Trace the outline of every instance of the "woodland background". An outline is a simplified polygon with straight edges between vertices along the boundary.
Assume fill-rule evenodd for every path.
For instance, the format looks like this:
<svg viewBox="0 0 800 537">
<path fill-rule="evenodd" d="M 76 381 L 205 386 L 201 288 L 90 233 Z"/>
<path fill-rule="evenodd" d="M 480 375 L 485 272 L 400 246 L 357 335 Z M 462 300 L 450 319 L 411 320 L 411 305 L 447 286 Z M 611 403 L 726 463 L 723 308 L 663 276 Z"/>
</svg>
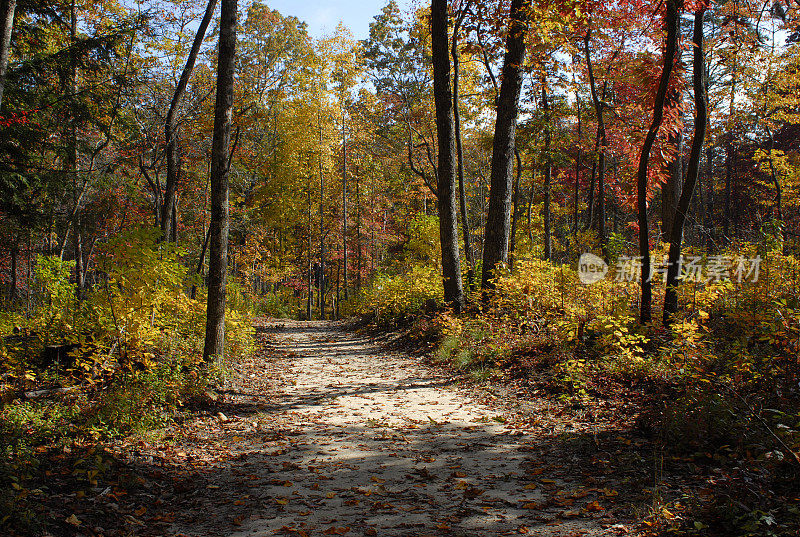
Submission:
<svg viewBox="0 0 800 537">
<path fill-rule="evenodd" d="M 19 528 L 34 521 L 39 461 L 63 445 L 91 445 L 156 428 L 212 401 L 230 363 L 252 351 L 253 316 L 335 319 L 359 316 L 382 328 L 403 329 L 431 345 L 437 358 L 479 381 L 529 380 L 547 386 L 553 397 L 576 402 L 643 394 L 640 428 L 680 455 L 720 461 L 721 492 L 654 508 L 658 527 L 688 533 L 767 535 L 797 530 L 800 433 L 798 358 L 800 351 L 800 75 L 799 3 L 778 1 L 592 1 L 434 2 L 403 11 L 391 1 L 375 16 L 367 39 L 358 42 L 342 24 L 330 36 L 312 40 L 305 24 L 258 1 L 233 3 L 235 45 L 227 142 L 214 147 L 220 52 L 226 26 L 215 1 L 161 0 L 152 2 L 3 0 L 0 125 L 0 230 L 2 442 L 3 523 Z M 623 258 L 653 259 L 652 305 L 643 279 L 580 284 L 576 264 L 584 252 L 594 252 L 614 267 Z M 726 265 L 726 277 L 683 280 L 661 262 L 681 255 L 698 257 L 706 267 L 721 260 L 760 258 L 759 278 L 737 279 L 734 265 Z M 208 347 L 206 304 L 215 304 L 226 347 Z M 212 208 L 224 171 L 228 233 Z M 674 514 L 690 508 L 707 513 L 693 522 Z M 228 289 L 218 296 L 220 273 Z"/>
</svg>

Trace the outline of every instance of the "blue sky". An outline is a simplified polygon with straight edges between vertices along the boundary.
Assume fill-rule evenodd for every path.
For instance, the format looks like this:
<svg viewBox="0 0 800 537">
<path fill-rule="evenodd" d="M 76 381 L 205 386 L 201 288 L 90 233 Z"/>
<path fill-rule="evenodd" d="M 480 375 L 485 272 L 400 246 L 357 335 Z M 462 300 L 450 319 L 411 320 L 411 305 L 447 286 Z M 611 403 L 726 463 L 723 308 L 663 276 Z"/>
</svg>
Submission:
<svg viewBox="0 0 800 537">
<path fill-rule="evenodd" d="M 334 0 L 330 1 L 320 0 L 265 0 L 265 4 L 285 15 L 293 15 L 304 21 L 309 25 L 309 34 L 316 38 L 332 33 L 340 20 L 352 31 L 356 39 L 363 39 L 368 36 L 369 24 L 388 2 L 388 0 Z M 403 9 L 410 4 L 410 0 L 398 0 L 399 6 Z"/>
</svg>

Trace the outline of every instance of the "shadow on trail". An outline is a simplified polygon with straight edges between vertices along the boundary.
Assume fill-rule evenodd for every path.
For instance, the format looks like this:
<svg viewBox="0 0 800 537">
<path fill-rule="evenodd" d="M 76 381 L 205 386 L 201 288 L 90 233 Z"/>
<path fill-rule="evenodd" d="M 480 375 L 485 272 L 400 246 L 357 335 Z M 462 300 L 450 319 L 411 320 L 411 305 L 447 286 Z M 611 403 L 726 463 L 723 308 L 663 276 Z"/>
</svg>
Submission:
<svg viewBox="0 0 800 537">
<path fill-rule="evenodd" d="M 520 533 L 549 536 L 586 535 L 616 535 L 620 523 L 640 518 L 650 497 L 644 489 L 653 485 L 659 454 L 644 441 L 630 440 L 630 430 L 597 427 L 594 431 L 553 434 L 551 428 L 534 426 L 523 432 L 494 421 L 492 415 L 478 415 L 470 421 L 424 418 L 432 402 L 420 401 L 419 391 L 455 397 L 462 406 L 481 406 L 465 396 L 448 391 L 451 380 L 415 373 L 416 364 L 387 355 L 369 338 L 355 335 L 329 323 L 286 323 L 256 327 L 264 363 L 245 372 L 217 408 L 227 416 L 221 423 L 206 422 L 206 427 L 189 438 L 178 438 L 168 451 L 134 459 L 129 466 L 145 478 L 143 487 L 120 501 L 121 509 L 132 509 L 146 498 L 158 507 L 149 512 L 146 526 L 132 529 L 136 535 L 234 536 L 301 535 L 501 535 Z M 271 380 L 292 389 L 267 394 L 249 387 L 248 379 L 273 366 L 279 366 Z M 390 405 L 405 401 L 411 407 L 370 414 L 374 405 Z M 340 350 L 350 354 L 363 368 L 351 374 L 349 360 L 336 355 Z M 364 397 L 363 406 L 339 406 L 339 399 Z M 395 376 L 390 369 L 407 364 L 412 369 Z M 296 384 L 297 367 L 309 382 Z M 399 422 L 397 418 L 412 415 L 423 418 Z"/>
<path fill-rule="evenodd" d="M 246 527 L 251 535 L 275 535 L 284 527 L 317 535 L 331 527 L 350 528 L 348 535 L 369 535 L 369 528 L 375 528 L 378 535 L 500 535 L 523 527 L 535 535 L 568 535 L 574 530 L 589 529 L 590 534 L 605 534 L 605 528 L 636 515 L 629 510 L 631 502 L 643 504 L 647 497 L 641 490 L 653 483 L 653 459 L 643 450 L 635 451 L 615 440 L 618 430 L 595 435 L 581 434 L 536 438 L 476 433 L 467 437 L 441 426 L 422 429 L 345 427 L 338 434 L 371 449 L 388 448 L 379 453 L 331 451 L 330 443 L 317 442 L 292 429 L 274 431 L 273 437 L 287 445 L 273 449 L 263 447 L 264 432 L 241 432 L 228 455 L 211 463 L 135 465 L 138 473 L 154 479 L 148 492 L 169 509 L 157 514 L 174 522 L 167 535 L 216 536 L 233 535 Z M 487 473 L 486 462 L 506 454 L 509 443 L 515 456 L 520 458 L 519 471 L 503 472 L 504 462 L 495 460 Z M 436 434 L 445 451 L 429 449 L 429 435 Z M 321 463 L 322 456 L 335 457 Z"/>
</svg>

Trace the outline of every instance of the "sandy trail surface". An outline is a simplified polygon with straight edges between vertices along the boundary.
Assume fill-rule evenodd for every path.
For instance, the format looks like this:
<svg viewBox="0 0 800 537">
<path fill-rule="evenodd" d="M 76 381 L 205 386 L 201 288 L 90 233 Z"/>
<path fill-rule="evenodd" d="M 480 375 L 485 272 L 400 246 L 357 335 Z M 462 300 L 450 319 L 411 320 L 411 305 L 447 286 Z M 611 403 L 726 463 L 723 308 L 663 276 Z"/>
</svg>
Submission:
<svg viewBox="0 0 800 537">
<path fill-rule="evenodd" d="M 121 444 L 117 456 L 135 476 L 127 490 L 98 496 L 95 503 L 118 517 L 130 536 L 242 537 L 339 535 L 358 536 L 635 535 L 637 523 L 646 512 L 647 488 L 652 484 L 653 464 L 611 409 L 603 416 L 573 409 L 570 405 L 490 384 L 467 383 L 446 368 L 426 364 L 423 359 L 375 342 L 370 336 L 339 323 L 260 320 L 256 324 L 257 352 L 234 364 L 221 402 L 151 437 Z M 92 535 L 106 534 L 97 527 Z"/>
<path fill-rule="evenodd" d="M 206 434 L 219 449 L 214 462 L 186 483 L 198 492 L 186 508 L 196 515 L 174 522 L 169 533 L 192 535 L 208 534 L 245 536 L 288 535 L 615 535 L 629 532 L 608 505 L 618 493 L 584 472 L 574 458 L 537 438 L 536 432 L 513 422 L 503 409 L 486 405 L 443 373 L 418 364 L 420 359 L 383 349 L 364 336 L 331 322 L 264 321 L 258 325 L 259 359 L 239 367 L 227 400 L 233 402 L 215 418 L 221 422 L 222 436 L 210 426 L 196 433 L 194 444 Z M 204 456 L 185 448 L 178 454 L 196 462 Z"/>
</svg>

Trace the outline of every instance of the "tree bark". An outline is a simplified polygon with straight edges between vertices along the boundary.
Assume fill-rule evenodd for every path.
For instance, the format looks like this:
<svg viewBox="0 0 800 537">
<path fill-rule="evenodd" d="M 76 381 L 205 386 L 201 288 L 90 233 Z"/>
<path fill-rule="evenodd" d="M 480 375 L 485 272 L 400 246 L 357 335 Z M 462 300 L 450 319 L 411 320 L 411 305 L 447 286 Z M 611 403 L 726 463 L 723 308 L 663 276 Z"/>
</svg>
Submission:
<svg viewBox="0 0 800 537">
<path fill-rule="evenodd" d="M 450 81 L 450 63 L 448 41 L 448 30 L 447 0 L 431 0 L 431 34 L 434 92 L 438 149 L 437 162 L 437 197 L 439 216 L 440 241 L 441 245 L 444 294 L 445 303 L 458 312 L 464 307 L 464 299 L 460 266 L 455 192 L 456 182 L 456 156 L 454 118 L 454 104 Z"/>
<path fill-rule="evenodd" d="M 237 0 L 221 0 L 220 27 L 214 127 L 212 142 L 211 201 L 210 244 L 207 313 L 205 343 L 203 355 L 206 362 L 223 357 L 225 348 L 225 314 L 229 221 L 229 182 L 230 160 L 228 147 L 230 142 L 233 104 L 237 11 Z"/>
<path fill-rule="evenodd" d="M 10 53 L 10 45 L 17 0 L 0 0 L 0 106 L 2 102 Z"/>
<path fill-rule="evenodd" d="M 653 117 L 642 148 L 637 174 L 637 202 L 639 233 L 639 247 L 641 259 L 641 288 L 640 323 L 649 323 L 652 318 L 652 302 L 651 265 L 649 243 L 649 229 L 647 207 L 648 168 L 650 153 L 663 120 L 664 110 L 669 83 L 674 67 L 677 48 L 679 19 L 678 10 L 678 0 L 666 0 L 665 28 L 667 33 L 662 71 L 654 104 Z"/>
<path fill-rule="evenodd" d="M 347 144 L 345 111 L 343 109 L 342 116 L 342 151 L 343 155 L 342 188 L 343 217 L 342 230 L 343 255 L 342 276 L 344 301 L 348 300 L 348 270 L 347 221 Z M 337 277 L 337 319 L 339 314 L 338 291 L 339 286 L 338 275 Z"/>
<path fill-rule="evenodd" d="M 516 127 L 522 81 L 522 70 L 525 54 L 525 41 L 531 0 L 512 0 L 510 9 L 509 26 L 499 95 L 497 101 L 497 114 L 494 133 L 489 202 L 486 224 L 481 287 L 487 289 L 494 287 L 493 279 L 498 268 L 507 263 L 512 185 L 512 165 L 513 151 L 516 144 Z"/>
<path fill-rule="evenodd" d="M 573 233 L 577 233 L 579 222 L 580 173 L 583 165 L 581 145 L 582 141 L 582 119 L 580 95 L 576 87 L 575 93 L 577 116 L 577 137 L 575 165 L 575 180 L 574 189 L 573 212 L 573 224 L 572 229 Z"/>
<path fill-rule="evenodd" d="M 547 92 L 547 84 L 546 75 L 541 78 L 542 90 L 542 101 L 545 117 L 545 143 L 544 148 L 545 156 L 543 210 L 544 232 L 543 259 L 550 262 L 552 255 L 551 206 L 552 159 L 551 152 L 551 144 L 550 107 Z"/>
<path fill-rule="evenodd" d="M 453 110 L 456 146 L 460 210 L 465 259 L 467 264 L 467 282 L 470 290 L 474 290 L 475 284 L 475 257 L 471 237 L 471 233 L 467 210 L 463 160 L 462 130 L 461 128 L 459 94 L 460 70 L 460 59 L 458 51 L 458 32 L 472 0 L 467 0 L 466 5 L 462 8 L 462 12 L 454 23 L 451 50 L 453 65 Z"/>
<path fill-rule="evenodd" d="M 590 35 L 587 31 L 584 41 L 590 90 L 597 121 L 597 130 L 595 147 L 598 152 L 597 160 L 593 172 L 593 179 L 595 175 L 595 170 L 598 183 L 598 196 L 597 200 L 598 216 L 598 237 L 605 256 L 608 259 L 607 250 L 605 218 L 605 187 L 606 157 L 607 138 L 603 112 L 604 112 L 604 104 L 598 95 L 589 46 Z M 592 203 L 590 199 L 589 220 L 589 228 L 592 224 Z"/>
<path fill-rule="evenodd" d="M 355 178 L 356 202 L 356 251 L 357 259 L 356 263 L 357 267 L 356 285 L 357 293 L 360 293 L 362 284 L 362 243 L 361 220 L 361 208 L 360 187 L 358 169 L 356 169 Z"/>
<path fill-rule="evenodd" d="M 511 224 L 509 243 L 509 261 L 510 269 L 513 273 L 514 268 L 516 244 L 516 237 L 519 217 L 518 210 L 520 190 L 520 186 L 522 171 L 522 161 L 519 151 L 515 146 L 514 153 L 516 165 L 515 170 L 515 176 L 513 186 Z"/>
<path fill-rule="evenodd" d="M 322 158 L 323 136 L 323 127 L 321 121 L 321 114 L 318 113 L 319 158 L 318 161 L 319 183 L 319 192 L 320 196 L 319 205 L 319 231 L 320 235 L 319 240 L 320 262 L 318 296 L 320 315 L 320 319 L 325 320 L 326 316 L 325 309 L 325 253 L 324 210 L 324 174 Z"/>
<path fill-rule="evenodd" d="M 8 298 L 9 302 L 12 307 L 17 295 L 17 271 L 19 248 L 17 244 L 12 244 L 10 251 L 11 260 L 10 267 L 10 284 L 8 294 Z"/>
<path fill-rule="evenodd" d="M 308 276 L 307 282 L 308 286 L 308 294 L 306 308 L 306 320 L 311 320 L 313 311 L 313 272 L 312 249 L 312 210 L 311 185 L 310 178 L 307 182 L 307 208 L 308 254 L 307 262 L 308 262 L 307 272 Z"/>
<path fill-rule="evenodd" d="M 182 73 L 172 98 L 165 122 L 164 131 L 165 135 L 167 172 L 163 203 L 161 207 L 160 224 L 164 240 L 172 240 L 173 230 L 172 216 L 178 179 L 180 162 L 177 144 L 177 135 L 178 123 L 177 112 L 183 98 L 201 46 L 216 6 L 217 0 L 209 0 L 203 17 L 196 33 Z"/>
<path fill-rule="evenodd" d="M 671 230 L 673 223 L 673 219 L 677 209 L 677 205 L 681 194 L 683 182 L 683 139 L 682 132 L 676 135 L 670 134 L 668 144 L 675 146 L 676 152 L 675 161 L 670 165 L 668 179 L 662 186 L 662 209 L 661 226 L 662 240 L 667 243 L 671 237 Z"/>
<path fill-rule="evenodd" d="M 705 9 L 701 8 L 694 14 L 693 43 L 693 80 L 696 114 L 694 130 L 694 134 L 685 182 L 680 196 L 670 232 L 670 242 L 663 319 L 663 323 L 668 326 L 678 309 L 677 297 L 683 229 L 699 173 L 700 163 L 708 119 L 708 113 L 705 80 L 705 66 L 703 48 L 703 21 Z"/>
</svg>

